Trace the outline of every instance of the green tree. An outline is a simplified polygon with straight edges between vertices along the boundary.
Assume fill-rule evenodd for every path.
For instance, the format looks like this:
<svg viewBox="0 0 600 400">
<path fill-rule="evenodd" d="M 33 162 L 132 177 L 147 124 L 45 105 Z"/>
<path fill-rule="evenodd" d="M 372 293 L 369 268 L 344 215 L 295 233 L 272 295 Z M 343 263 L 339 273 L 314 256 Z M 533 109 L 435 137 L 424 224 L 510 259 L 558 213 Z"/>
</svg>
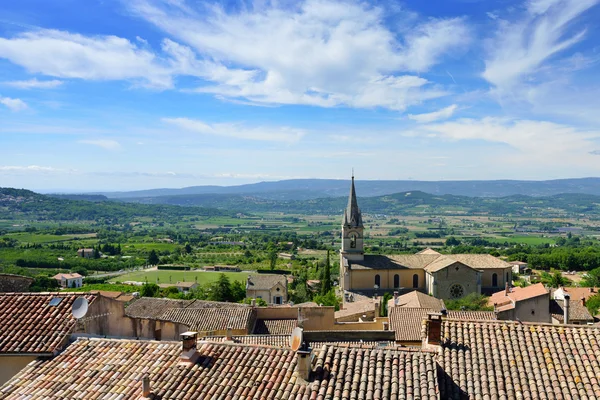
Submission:
<svg viewBox="0 0 600 400">
<path fill-rule="evenodd" d="M 231 285 L 232 301 L 237 302 L 244 299 L 246 296 L 246 289 L 244 283 L 241 283 L 243 282 L 235 280 Z"/>
<path fill-rule="evenodd" d="M 209 300 L 216 301 L 233 301 L 233 295 L 231 285 L 229 279 L 225 274 L 221 273 L 217 281 L 211 285 L 211 289 L 209 295 Z"/>
<path fill-rule="evenodd" d="M 250 298 L 244 298 L 243 300 L 239 301 L 239 303 L 246 304 L 251 304 L 253 299 L 255 302 L 256 306 L 263 307 L 267 306 L 267 305 L 266 301 L 261 298 L 254 299 Z"/>
<path fill-rule="evenodd" d="M 444 302 L 448 310 L 463 310 L 461 309 L 472 311 L 492 311 L 494 306 L 488 306 L 488 297 L 476 293 L 472 293 L 462 298 L 454 300 L 445 300 Z"/>
<path fill-rule="evenodd" d="M 149 254 L 148 259 L 148 264 L 151 265 L 157 265 L 159 262 L 159 258 L 155 250 L 153 249 L 152 249 Z"/>
<path fill-rule="evenodd" d="M 380 308 L 380 315 L 381 317 L 385 317 L 388 316 L 388 301 L 393 297 L 391 293 L 387 292 L 385 292 L 382 301 L 383 303 Z"/>
<path fill-rule="evenodd" d="M 553 288 L 557 288 L 561 286 L 565 286 L 569 285 L 571 281 L 562 275 L 560 271 L 555 271 L 551 273 L 546 272 L 542 272 L 540 279 L 542 283 Z"/>
<path fill-rule="evenodd" d="M 586 306 L 591 315 L 594 316 L 598 314 L 598 310 L 600 309 L 600 294 L 596 294 L 596 295 L 589 297 L 586 301 Z"/>
<path fill-rule="evenodd" d="M 340 307 L 341 302 L 341 298 L 337 297 L 334 289 L 331 289 L 327 294 L 315 296 L 313 299 L 313 301 L 324 306 L 334 306 L 336 311 L 338 311 Z"/>
<path fill-rule="evenodd" d="M 596 287 L 600 286 L 600 268 L 595 268 L 585 274 L 584 277 L 581 282 L 581 285 L 585 287 Z"/>
<path fill-rule="evenodd" d="M 272 249 L 274 250 L 270 250 L 268 254 L 268 258 L 270 263 L 270 269 L 273 270 L 275 269 L 278 256 L 276 250 Z"/>
<path fill-rule="evenodd" d="M 321 271 L 320 281 L 321 290 L 321 294 L 324 295 L 330 292 L 332 288 L 331 275 L 331 270 L 329 254 L 329 250 L 328 249 L 327 254 L 326 262 L 324 267 Z"/>
<path fill-rule="evenodd" d="M 187 254 L 191 254 L 192 252 L 192 245 L 191 247 L 190 243 L 186 243 L 184 247 L 184 252 Z"/>
<path fill-rule="evenodd" d="M 140 292 L 141 296 L 146 297 L 158 297 L 158 296 L 160 292 L 160 288 L 157 284 L 151 283 L 147 283 L 142 286 L 142 288 Z"/>
<path fill-rule="evenodd" d="M 83 266 L 78 266 L 70 270 L 74 273 L 77 273 L 83 276 L 87 276 L 88 274 L 88 269 Z"/>
</svg>

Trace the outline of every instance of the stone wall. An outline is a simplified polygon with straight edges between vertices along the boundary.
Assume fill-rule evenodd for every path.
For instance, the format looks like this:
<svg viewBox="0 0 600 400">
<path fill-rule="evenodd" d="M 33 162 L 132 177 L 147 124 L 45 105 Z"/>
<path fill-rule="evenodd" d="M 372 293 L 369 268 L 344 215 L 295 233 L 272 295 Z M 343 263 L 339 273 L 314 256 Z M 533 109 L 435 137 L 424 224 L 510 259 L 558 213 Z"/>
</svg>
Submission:
<svg viewBox="0 0 600 400">
<path fill-rule="evenodd" d="M 0 292 L 6 293 L 9 292 L 28 292 L 33 279 L 28 277 L 18 275 L 8 274 L 0 274 Z"/>
<path fill-rule="evenodd" d="M 433 289 L 433 296 L 442 299 L 452 299 L 451 288 L 455 285 L 461 285 L 463 292 L 463 297 L 471 293 L 480 293 L 481 289 L 479 283 L 479 272 L 463 264 L 457 262 L 439 271 L 432 273 L 434 278 Z"/>
</svg>

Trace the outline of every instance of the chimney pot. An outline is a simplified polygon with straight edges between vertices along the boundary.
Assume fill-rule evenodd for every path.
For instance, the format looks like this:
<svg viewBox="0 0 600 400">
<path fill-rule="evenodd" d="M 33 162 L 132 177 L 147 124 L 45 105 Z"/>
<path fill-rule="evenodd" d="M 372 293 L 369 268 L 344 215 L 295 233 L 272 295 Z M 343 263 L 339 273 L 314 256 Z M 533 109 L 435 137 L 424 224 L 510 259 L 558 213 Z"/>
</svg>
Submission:
<svg viewBox="0 0 600 400">
<path fill-rule="evenodd" d="M 180 362 L 185 364 L 188 363 L 195 363 L 198 356 L 197 347 L 197 332 L 189 331 L 190 332 L 185 332 L 180 335 L 182 339 L 182 351 L 180 359 Z"/>
<path fill-rule="evenodd" d="M 151 394 L 150 385 L 150 380 L 148 375 L 144 375 L 142 378 L 142 397 L 145 398 L 149 398 Z"/>
<path fill-rule="evenodd" d="M 398 291 L 394 291 L 393 293 L 394 299 L 397 299 L 399 295 L 399 292 Z"/>
<path fill-rule="evenodd" d="M 252 298 L 251 301 L 251 307 L 255 307 L 256 305 L 256 299 Z"/>
<path fill-rule="evenodd" d="M 585 297 L 582 297 L 581 300 L 582 305 L 585 306 L 586 306 L 586 301 Z"/>
<path fill-rule="evenodd" d="M 311 368 L 311 357 L 312 349 L 308 348 L 306 350 L 302 349 L 297 351 L 297 363 L 296 370 L 299 377 L 308 382 L 310 376 Z"/>
</svg>

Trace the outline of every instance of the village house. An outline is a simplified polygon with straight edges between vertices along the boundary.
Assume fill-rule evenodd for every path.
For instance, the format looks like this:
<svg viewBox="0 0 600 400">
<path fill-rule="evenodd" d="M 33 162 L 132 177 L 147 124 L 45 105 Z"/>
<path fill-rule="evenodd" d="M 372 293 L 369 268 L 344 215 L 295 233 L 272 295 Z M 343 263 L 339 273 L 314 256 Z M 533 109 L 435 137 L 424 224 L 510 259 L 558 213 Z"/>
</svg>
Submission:
<svg viewBox="0 0 600 400">
<path fill-rule="evenodd" d="M 556 324 L 589 324 L 594 323 L 594 316 L 591 315 L 586 306 L 587 297 L 588 298 L 595 294 L 594 288 L 570 288 L 562 287 L 551 291 L 550 310 L 552 318 L 552 322 Z"/>
<path fill-rule="evenodd" d="M 513 273 L 517 274 L 521 274 L 525 273 L 528 268 L 528 263 L 520 261 L 509 261 L 511 262 L 507 262 L 512 266 L 512 269 Z"/>
<path fill-rule="evenodd" d="M 340 252 L 340 286 L 344 291 L 359 292 L 370 295 L 394 291 L 407 292 L 415 289 L 441 299 L 456 299 L 472 293 L 484 293 L 493 292 L 512 282 L 512 266 L 501 259 L 485 254 L 461 254 L 443 255 L 431 249 L 416 254 L 404 255 L 369 255 L 364 253 L 364 226 L 361 212 L 358 206 L 353 176 L 349 198 L 343 217 L 342 226 L 342 244 Z"/>
<path fill-rule="evenodd" d="M 512 320 L 551 323 L 550 308 L 550 293 L 540 282 L 523 288 L 517 287 L 512 288 L 507 284 L 504 290 L 493 294 L 488 301 L 488 305 L 493 306 L 499 320 Z"/>
<path fill-rule="evenodd" d="M 246 298 L 259 298 L 270 304 L 282 304 L 287 303 L 288 298 L 287 293 L 287 280 L 284 275 L 266 274 L 250 275 L 247 279 L 246 286 Z"/>
<path fill-rule="evenodd" d="M 82 248 L 77 251 L 78 258 L 79 257 L 86 258 L 91 259 L 89 258 L 94 258 L 96 255 L 96 250 L 92 248 Z"/>
<path fill-rule="evenodd" d="M 70 273 L 68 274 L 64 273 L 60 273 L 52 277 L 58 281 L 59 285 L 63 288 L 78 288 L 83 286 L 83 276 L 77 273 Z"/>
</svg>

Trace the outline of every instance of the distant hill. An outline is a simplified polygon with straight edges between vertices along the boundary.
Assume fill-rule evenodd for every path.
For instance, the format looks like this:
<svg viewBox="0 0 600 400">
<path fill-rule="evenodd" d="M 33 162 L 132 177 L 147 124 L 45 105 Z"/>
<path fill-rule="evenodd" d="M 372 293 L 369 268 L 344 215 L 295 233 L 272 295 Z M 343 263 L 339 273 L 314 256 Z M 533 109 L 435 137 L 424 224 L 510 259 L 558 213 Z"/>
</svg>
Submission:
<svg viewBox="0 0 600 400">
<path fill-rule="evenodd" d="M 155 205 L 133 204 L 116 201 L 96 201 L 97 197 L 90 197 L 95 201 L 83 200 L 74 200 L 44 195 L 23 189 L 5 188 L 0 188 L 0 220 L 34 219 L 39 220 L 72 220 L 92 221 L 107 220 L 116 223 L 123 223 L 139 217 L 149 217 L 164 221 L 186 215 L 195 216 L 217 216 L 230 214 L 221 210 L 196 207 L 192 208 L 159 204 Z"/>
<path fill-rule="evenodd" d="M 371 214 L 405 215 L 426 214 L 452 214 L 536 216 L 555 216 L 585 214 L 600 215 L 600 196 L 584 194 L 574 194 L 570 193 L 538 197 L 519 195 L 500 197 L 472 197 L 447 194 L 443 195 L 436 195 L 418 191 L 411 191 L 373 197 L 358 197 L 359 205 L 364 212 Z M 201 194 L 197 195 L 162 196 L 120 199 L 124 201 L 146 204 L 164 204 L 186 206 L 198 206 L 240 211 L 248 213 L 259 212 L 278 212 L 309 215 L 314 214 L 341 214 L 347 203 L 347 196 L 302 200 L 291 200 L 269 199 L 259 195 L 219 194 Z"/>
<path fill-rule="evenodd" d="M 539 196 L 548 196 L 569 193 L 600 195 L 600 178 L 581 178 L 540 181 L 501 180 L 481 181 L 423 181 L 401 180 L 356 180 L 357 193 L 364 197 L 373 197 L 411 191 L 419 191 L 436 195 L 452 195 L 474 197 L 504 197 L 514 195 Z M 277 200 L 304 200 L 331 197 L 339 197 L 348 195 L 350 180 L 310 179 L 295 179 L 272 182 L 264 182 L 233 186 L 195 186 L 178 189 L 158 189 L 124 192 L 108 192 L 98 193 L 109 198 L 118 199 L 146 198 L 161 196 L 205 195 L 250 195 L 261 198 Z"/>
</svg>

